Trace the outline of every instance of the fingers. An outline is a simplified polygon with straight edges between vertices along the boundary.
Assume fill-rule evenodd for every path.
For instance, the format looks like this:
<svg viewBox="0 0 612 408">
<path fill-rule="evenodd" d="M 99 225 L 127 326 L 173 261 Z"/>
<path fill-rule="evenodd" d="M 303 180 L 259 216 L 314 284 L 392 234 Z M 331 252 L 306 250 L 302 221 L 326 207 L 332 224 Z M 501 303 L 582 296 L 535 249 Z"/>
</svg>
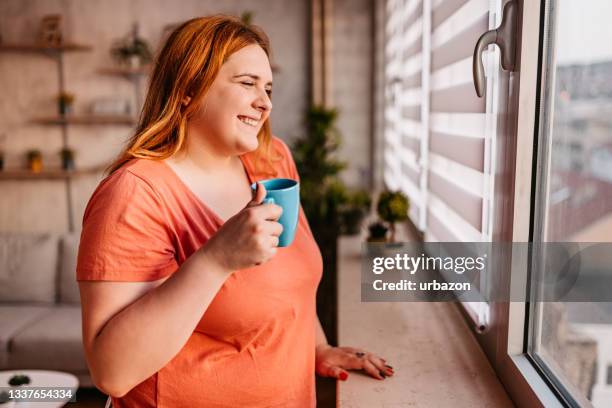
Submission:
<svg viewBox="0 0 612 408">
<path fill-rule="evenodd" d="M 334 366 L 330 368 L 328 376 L 336 378 L 342 381 L 346 381 L 348 378 L 348 372 L 340 367 L 336 366 Z"/>
<path fill-rule="evenodd" d="M 273 235 L 270 237 L 271 241 L 271 246 L 274 247 L 278 247 L 279 241 L 279 240 L 278 236 Z"/>
<path fill-rule="evenodd" d="M 347 351 L 351 349 L 351 353 L 354 357 L 347 359 L 352 368 L 358 365 L 358 368 L 362 368 L 373 377 L 379 379 L 383 379 L 394 375 L 393 367 L 387 364 L 385 360 L 371 353 L 369 353 L 353 348 L 346 348 Z M 358 362 L 354 362 L 356 358 Z"/>
<path fill-rule="evenodd" d="M 374 354 L 368 353 L 366 355 L 368 359 L 377 369 L 383 376 L 392 376 L 393 374 L 393 370 L 391 366 L 386 365 L 384 360 Z"/>
<path fill-rule="evenodd" d="M 382 380 L 387 376 L 381 372 L 371 361 L 367 360 L 366 359 L 363 363 L 363 370 L 371 376 L 380 380 Z"/>
<path fill-rule="evenodd" d="M 254 190 L 252 199 L 247 205 L 247 207 L 250 207 L 259 205 L 264 199 L 266 195 L 266 190 L 264 186 L 260 183 L 255 183 L 255 190 Z"/>
<path fill-rule="evenodd" d="M 274 204 L 256 204 L 256 207 L 251 209 L 258 218 L 262 218 L 269 221 L 277 221 L 282 214 L 283 210 L 281 206 Z"/>
</svg>

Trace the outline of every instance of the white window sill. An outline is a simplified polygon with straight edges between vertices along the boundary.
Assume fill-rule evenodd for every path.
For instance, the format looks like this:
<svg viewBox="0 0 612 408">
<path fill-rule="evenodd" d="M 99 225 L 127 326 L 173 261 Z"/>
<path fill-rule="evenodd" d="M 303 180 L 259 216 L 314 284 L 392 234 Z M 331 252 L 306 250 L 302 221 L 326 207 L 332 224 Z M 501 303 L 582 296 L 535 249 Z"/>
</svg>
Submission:
<svg viewBox="0 0 612 408">
<path fill-rule="evenodd" d="M 394 367 L 395 375 L 382 381 L 374 379 L 358 372 L 351 372 L 346 382 L 338 381 L 337 390 L 338 407 L 363 408 L 446 407 L 514 407 L 455 304 L 426 302 L 396 303 L 360 303 L 361 263 L 361 237 L 342 237 L 339 242 L 338 293 L 338 337 L 340 345 L 358 347 L 381 355 Z"/>
</svg>

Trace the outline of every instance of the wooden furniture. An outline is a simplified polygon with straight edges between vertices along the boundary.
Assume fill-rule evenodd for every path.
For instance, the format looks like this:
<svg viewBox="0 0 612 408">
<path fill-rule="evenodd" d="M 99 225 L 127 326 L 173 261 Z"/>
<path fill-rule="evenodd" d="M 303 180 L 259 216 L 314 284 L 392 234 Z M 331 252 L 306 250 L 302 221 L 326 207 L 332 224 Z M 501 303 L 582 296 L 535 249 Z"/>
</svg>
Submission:
<svg viewBox="0 0 612 408">
<path fill-rule="evenodd" d="M 66 42 L 56 46 L 49 46 L 37 44 L 30 44 L 6 43 L 0 44 L 0 53 L 27 53 L 36 54 L 52 58 L 56 62 L 58 78 L 58 95 L 66 92 L 65 85 L 64 54 L 70 52 L 85 52 L 93 50 L 91 46 L 82 44 Z M 0 180 L 61 180 L 65 181 L 68 217 L 68 231 L 74 231 L 73 208 L 71 189 L 71 179 L 78 176 L 95 174 L 101 172 L 104 168 L 70 170 L 48 169 L 41 172 L 33 172 L 25 170 L 0 170 Z M 62 149 L 68 149 L 68 139 L 69 127 L 73 125 L 106 125 L 133 126 L 136 122 L 133 116 L 125 115 L 59 115 L 50 117 L 34 118 L 31 122 L 46 125 L 61 126 L 62 132 Z M 100 71 L 103 73 L 123 76 L 134 81 L 136 85 L 136 106 L 140 106 L 140 81 L 147 73 L 146 69 L 108 68 Z"/>
</svg>

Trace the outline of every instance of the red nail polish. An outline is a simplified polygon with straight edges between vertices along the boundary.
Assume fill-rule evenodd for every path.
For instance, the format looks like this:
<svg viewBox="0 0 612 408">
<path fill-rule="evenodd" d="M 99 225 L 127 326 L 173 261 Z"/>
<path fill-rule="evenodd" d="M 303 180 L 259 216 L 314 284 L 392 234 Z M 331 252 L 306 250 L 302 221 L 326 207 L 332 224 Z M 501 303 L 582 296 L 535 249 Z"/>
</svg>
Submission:
<svg viewBox="0 0 612 408">
<path fill-rule="evenodd" d="M 339 376 L 340 380 L 344 381 L 348 378 L 348 374 L 345 372 L 341 372 Z"/>
</svg>

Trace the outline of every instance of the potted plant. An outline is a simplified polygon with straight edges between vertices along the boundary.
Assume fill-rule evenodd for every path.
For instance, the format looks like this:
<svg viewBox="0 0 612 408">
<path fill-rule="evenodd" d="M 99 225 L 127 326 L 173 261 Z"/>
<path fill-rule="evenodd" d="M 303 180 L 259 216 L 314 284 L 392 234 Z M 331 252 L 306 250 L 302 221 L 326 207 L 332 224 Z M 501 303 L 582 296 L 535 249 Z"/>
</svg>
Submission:
<svg viewBox="0 0 612 408">
<path fill-rule="evenodd" d="M 111 53 L 120 65 L 126 65 L 131 68 L 139 68 L 148 63 L 152 60 L 152 54 L 150 46 L 144 39 L 139 36 L 138 24 L 134 24 L 131 33 L 126 37 L 117 41 L 111 49 Z"/>
<path fill-rule="evenodd" d="M 305 115 L 306 123 L 306 133 L 293 144 L 292 150 L 300 178 L 300 191 L 301 203 L 314 236 L 322 253 L 324 270 L 317 294 L 317 308 L 322 326 L 328 337 L 330 344 L 335 343 L 336 324 L 337 314 L 336 307 L 337 279 L 337 246 L 339 234 L 342 230 L 342 220 L 340 215 L 345 207 L 350 193 L 339 177 L 339 173 L 346 167 L 345 163 L 337 159 L 336 152 L 340 144 L 340 135 L 335 126 L 338 114 L 337 110 L 319 106 L 311 106 Z"/>
<path fill-rule="evenodd" d="M 34 173 L 38 173 L 42 171 L 42 153 L 38 150 L 34 149 L 27 151 L 27 157 L 28 169 Z"/>
<path fill-rule="evenodd" d="M 247 11 L 249 10 L 242 12 L 240 16 L 241 21 L 246 25 L 251 25 L 253 21 L 253 19 L 254 13 L 251 11 Z"/>
<path fill-rule="evenodd" d="M 29 376 L 20 374 L 15 374 L 17 375 L 14 375 L 9 379 L 8 384 L 11 386 L 19 386 L 26 385 L 30 384 L 31 380 Z"/>
<path fill-rule="evenodd" d="M 65 170 L 74 170 L 75 166 L 74 159 L 74 151 L 68 148 L 64 148 L 60 151 L 60 155 L 62 164 L 62 169 Z"/>
<path fill-rule="evenodd" d="M 377 213 L 382 220 L 388 222 L 390 226 L 390 242 L 395 242 L 395 223 L 408 219 L 409 202 L 406 195 L 399 191 L 394 192 L 386 191 L 380 194 L 377 206 Z"/>
<path fill-rule="evenodd" d="M 352 235 L 358 234 L 363 220 L 369 211 L 371 206 L 371 199 L 369 193 L 365 190 L 357 190 L 355 191 L 348 191 L 346 195 L 346 203 L 341 208 L 340 214 L 341 220 L 341 234 Z"/>
<path fill-rule="evenodd" d="M 376 221 L 368 225 L 369 235 L 367 239 L 368 242 L 383 242 L 383 243 L 387 241 L 387 237 L 388 227 L 384 223 L 380 221 Z"/>
<path fill-rule="evenodd" d="M 75 98 L 74 94 L 67 92 L 63 91 L 58 94 L 57 99 L 59 114 L 62 116 L 68 115 L 72 112 L 72 108 Z"/>
</svg>

